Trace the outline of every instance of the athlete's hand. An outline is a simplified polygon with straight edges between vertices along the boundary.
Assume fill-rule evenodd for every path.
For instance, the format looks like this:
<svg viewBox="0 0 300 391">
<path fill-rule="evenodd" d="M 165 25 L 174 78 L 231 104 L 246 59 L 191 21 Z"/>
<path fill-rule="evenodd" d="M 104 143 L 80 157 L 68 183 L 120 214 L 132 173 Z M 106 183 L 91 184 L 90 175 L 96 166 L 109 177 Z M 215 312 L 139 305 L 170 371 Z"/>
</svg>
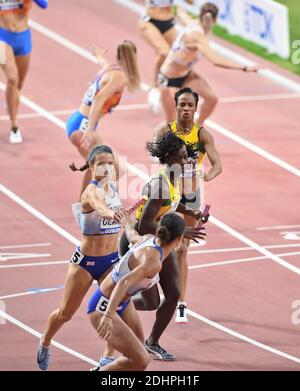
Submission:
<svg viewBox="0 0 300 391">
<path fill-rule="evenodd" d="M 113 217 L 114 221 L 115 221 L 122 224 L 122 219 L 124 219 L 124 211 L 121 209 L 118 210 L 113 212 Z"/>
<path fill-rule="evenodd" d="M 204 240 L 206 236 L 207 236 L 205 232 L 201 232 L 206 229 L 204 228 L 206 227 L 199 227 L 201 228 L 195 227 L 186 227 L 184 231 L 184 238 L 192 240 L 197 243 L 199 243 L 197 239 L 201 239 Z"/>
<path fill-rule="evenodd" d="M 208 220 L 210 215 L 208 214 L 205 216 L 204 217 L 201 211 L 197 211 L 199 212 L 193 212 L 194 214 L 195 219 L 200 220 L 201 220 L 202 225 L 203 224 L 207 223 Z"/>
<path fill-rule="evenodd" d="M 97 329 L 98 336 L 102 339 L 106 340 L 109 338 L 111 331 L 113 327 L 113 320 L 112 318 L 107 316 L 104 314 L 101 319 L 100 322 L 100 323 Z"/>
</svg>

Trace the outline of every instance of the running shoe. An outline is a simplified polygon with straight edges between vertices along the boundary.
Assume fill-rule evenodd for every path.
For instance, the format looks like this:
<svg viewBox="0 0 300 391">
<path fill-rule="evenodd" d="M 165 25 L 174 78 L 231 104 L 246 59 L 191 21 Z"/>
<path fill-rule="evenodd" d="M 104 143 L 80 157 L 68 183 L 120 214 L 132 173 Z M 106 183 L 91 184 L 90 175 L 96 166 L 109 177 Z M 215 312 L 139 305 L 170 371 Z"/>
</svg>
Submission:
<svg viewBox="0 0 300 391">
<path fill-rule="evenodd" d="M 47 348 L 42 345 L 40 340 L 39 344 L 37 356 L 37 361 L 39 368 L 43 370 L 47 370 L 49 365 L 50 359 L 50 349 L 48 346 Z"/>
<path fill-rule="evenodd" d="M 148 93 L 148 105 L 151 111 L 155 114 L 159 114 L 160 112 L 160 92 L 158 88 L 154 87 L 150 89 Z"/>
<path fill-rule="evenodd" d="M 115 360 L 115 358 L 113 357 L 108 356 L 104 355 L 103 357 L 102 355 L 99 361 L 99 365 L 90 369 L 90 371 L 100 371 L 102 367 L 103 367 L 109 364 Z"/>
<path fill-rule="evenodd" d="M 149 353 L 152 353 L 155 357 L 157 359 L 163 361 L 174 361 L 176 357 L 164 349 L 158 344 L 148 344 L 148 342 L 146 339 L 145 346 L 145 347 Z"/>
<path fill-rule="evenodd" d="M 187 313 L 187 309 L 186 305 L 182 304 L 180 304 L 177 308 L 176 317 L 175 322 L 178 323 L 188 323 Z"/>
<path fill-rule="evenodd" d="M 14 144 L 21 143 L 23 139 L 20 130 L 17 128 L 13 128 L 10 132 L 9 139 L 10 143 Z"/>
</svg>

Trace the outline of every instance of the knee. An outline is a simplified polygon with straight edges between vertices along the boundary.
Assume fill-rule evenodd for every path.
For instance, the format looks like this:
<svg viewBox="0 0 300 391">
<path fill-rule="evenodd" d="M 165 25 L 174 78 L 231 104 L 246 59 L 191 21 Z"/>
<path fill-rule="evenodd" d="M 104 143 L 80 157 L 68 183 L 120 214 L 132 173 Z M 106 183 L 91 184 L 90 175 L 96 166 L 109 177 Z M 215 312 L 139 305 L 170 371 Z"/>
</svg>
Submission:
<svg viewBox="0 0 300 391">
<path fill-rule="evenodd" d="M 67 309 L 59 309 L 58 315 L 60 319 L 63 323 L 67 322 L 71 320 L 73 316 L 73 312 L 72 314 L 71 312 L 66 310 Z"/>
<path fill-rule="evenodd" d="M 19 79 L 17 74 L 12 74 L 14 73 L 10 74 L 9 74 L 7 78 L 7 85 L 11 87 L 17 87 L 18 89 L 19 85 Z"/>
<path fill-rule="evenodd" d="M 140 371 L 144 371 L 146 369 L 150 362 L 150 357 L 146 350 L 143 353 L 138 356 L 136 363 L 136 370 Z"/>
</svg>

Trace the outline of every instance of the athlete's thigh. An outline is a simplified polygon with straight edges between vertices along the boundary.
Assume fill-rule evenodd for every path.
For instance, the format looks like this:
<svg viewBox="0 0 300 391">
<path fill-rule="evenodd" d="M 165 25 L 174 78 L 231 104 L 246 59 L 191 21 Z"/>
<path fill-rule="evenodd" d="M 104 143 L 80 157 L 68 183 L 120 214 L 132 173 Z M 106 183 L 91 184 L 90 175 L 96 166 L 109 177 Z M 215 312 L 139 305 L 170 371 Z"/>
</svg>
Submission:
<svg viewBox="0 0 300 391">
<path fill-rule="evenodd" d="M 5 45 L 5 64 L 1 64 L 1 67 L 7 79 L 17 79 L 18 77 L 18 70 L 15 58 L 12 47 L 10 45 L 6 44 Z"/>
<path fill-rule="evenodd" d="M 211 86 L 203 77 L 199 75 L 195 72 L 191 72 L 191 73 L 185 81 L 183 85 L 183 87 L 189 87 L 191 88 L 201 96 L 201 97 L 206 98 L 216 94 L 214 90 Z"/>
<path fill-rule="evenodd" d="M 79 307 L 83 299 L 91 285 L 93 280 L 90 274 L 85 270 L 78 265 L 73 264 L 69 264 L 69 267 L 65 283 L 63 296 L 60 307 L 65 310 L 72 312 L 75 312 Z"/>
<path fill-rule="evenodd" d="M 130 328 L 138 338 L 141 342 L 144 342 L 144 335 L 141 321 L 136 310 L 134 305 L 132 301 L 130 301 L 130 302 L 124 313 L 121 316 L 124 321 Z"/>
<path fill-rule="evenodd" d="M 171 28 L 164 33 L 163 36 L 168 43 L 170 48 L 173 43 L 175 39 L 177 34 L 176 28 L 175 26 Z"/>
<path fill-rule="evenodd" d="M 160 284 L 164 293 L 165 297 L 171 295 L 176 291 L 179 289 L 179 277 L 178 264 L 176 255 L 175 251 L 172 251 L 168 257 L 164 260 L 162 269 L 160 273 L 159 274 L 160 280 Z"/>
<path fill-rule="evenodd" d="M 16 59 L 16 64 L 18 69 L 19 81 L 19 85 L 22 86 L 23 86 L 24 81 L 28 72 L 30 61 L 30 54 L 23 56 L 16 56 L 15 61 Z"/>
<path fill-rule="evenodd" d="M 170 44 L 168 42 L 161 33 L 158 28 L 151 23 L 149 22 L 145 22 L 141 21 L 139 27 L 140 25 L 140 31 L 143 37 L 158 54 L 163 55 L 167 55 L 168 52 L 170 48 Z"/>
</svg>

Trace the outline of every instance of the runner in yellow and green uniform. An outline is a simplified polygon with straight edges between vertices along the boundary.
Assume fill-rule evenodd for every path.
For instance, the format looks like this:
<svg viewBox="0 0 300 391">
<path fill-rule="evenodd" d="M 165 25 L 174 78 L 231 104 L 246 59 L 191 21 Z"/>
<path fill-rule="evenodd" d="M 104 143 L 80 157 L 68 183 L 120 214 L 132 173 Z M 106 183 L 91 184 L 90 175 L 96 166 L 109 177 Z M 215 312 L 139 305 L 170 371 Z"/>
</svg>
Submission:
<svg viewBox="0 0 300 391">
<path fill-rule="evenodd" d="M 180 213 L 185 214 L 198 220 L 203 217 L 200 211 L 187 210 L 180 202 L 181 195 L 179 185 L 179 179 L 182 172 L 182 168 L 187 161 L 188 157 L 188 152 L 194 155 L 193 151 L 178 137 L 173 132 L 169 131 L 152 141 L 147 143 L 147 148 L 151 156 L 158 158 L 163 167 L 159 174 L 151 179 L 145 186 L 142 193 L 145 200 L 145 204 L 139 208 L 136 215 L 137 219 L 135 226 L 140 235 L 155 233 L 158 221 L 166 214 L 175 210 Z M 175 356 L 164 349 L 159 345 L 159 339 L 171 320 L 176 308 L 180 295 L 178 269 L 176 256 L 176 252 L 173 250 L 164 262 L 161 272 L 159 273 L 161 286 L 164 294 L 164 299 L 161 304 L 157 287 L 155 286 L 149 290 L 145 291 L 135 299 L 135 305 L 138 310 L 154 310 L 158 308 L 156 315 L 156 319 L 149 337 L 145 343 L 147 350 L 161 360 L 166 361 L 171 361 L 175 360 Z M 188 239 L 197 240 L 206 236 L 197 228 L 186 227 L 184 237 Z M 125 234 L 123 235 L 120 242 L 120 249 L 122 256 L 128 249 L 128 241 Z"/>
<path fill-rule="evenodd" d="M 181 202 L 187 208 L 195 211 L 200 209 L 201 202 L 199 183 L 203 162 L 206 155 L 207 155 L 212 167 L 204 174 L 203 179 L 206 183 L 213 179 L 222 172 L 222 168 L 219 156 L 214 144 L 214 140 L 211 134 L 205 129 L 194 123 L 194 115 L 197 109 L 198 99 L 198 95 L 191 88 L 187 87 L 180 90 L 175 94 L 176 110 L 176 120 L 172 122 L 160 124 L 156 130 L 155 135 L 157 137 L 171 130 L 175 134 L 197 153 L 197 159 L 190 159 L 189 163 L 185 165 L 182 174 L 182 195 Z M 183 239 L 177 251 L 180 273 L 180 299 L 178 303 L 178 309 L 176 318 L 176 322 L 181 323 L 188 322 L 186 312 L 187 307 L 186 302 L 186 291 L 188 271 L 187 256 L 189 244 L 189 239 Z M 193 217 L 185 215 L 184 218 L 187 226 L 195 226 L 197 223 Z"/>
</svg>

